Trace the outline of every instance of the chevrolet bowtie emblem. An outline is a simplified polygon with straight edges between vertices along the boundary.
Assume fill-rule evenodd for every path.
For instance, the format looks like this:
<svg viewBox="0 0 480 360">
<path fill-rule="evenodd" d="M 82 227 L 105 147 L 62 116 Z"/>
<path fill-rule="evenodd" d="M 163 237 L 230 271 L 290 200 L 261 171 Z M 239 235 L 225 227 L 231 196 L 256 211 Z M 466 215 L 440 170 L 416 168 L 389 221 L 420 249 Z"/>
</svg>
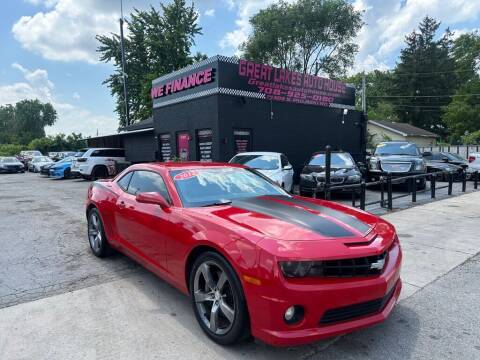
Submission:
<svg viewBox="0 0 480 360">
<path fill-rule="evenodd" d="M 385 258 L 381 259 L 379 259 L 379 260 L 373 263 L 371 263 L 370 268 L 372 270 L 382 270 L 384 266 L 385 262 Z"/>
</svg>

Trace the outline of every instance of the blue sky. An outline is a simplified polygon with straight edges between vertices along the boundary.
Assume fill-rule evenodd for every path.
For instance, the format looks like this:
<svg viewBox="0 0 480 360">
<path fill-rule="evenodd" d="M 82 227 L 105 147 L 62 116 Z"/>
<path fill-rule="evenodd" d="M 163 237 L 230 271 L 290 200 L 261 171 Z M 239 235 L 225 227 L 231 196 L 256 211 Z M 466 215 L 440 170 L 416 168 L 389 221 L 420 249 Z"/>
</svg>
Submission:
<svg viewBox="0 0 480 360">
<path fill-rule="evenodd" d="M 117 127 L 117 118 L 113 111 L 114 103 L 108 88 L 101 83 L 113 70 L 109 64 L 99 63 L 95 50 L 96 46 L 95 35 L 118 31 L 119 0 L 3 0 L 0 19 L 0 104 L 13 103 L 25 98 L 35 98 L 52 102 L 57 109 L 59 117 L 56 125 L 46 130 L 51 134 L 59 132 L 69 133 L 73 131 L 89 135 L 114 133 Z M 458 34 L 480 28 L 480 1 L 464 0 L 449 1 L 439 0 L 356 0 L 352 2 L 356 8 L 363 11 L 366 24 L 356 39 L 360 47 L 353 71 L 390 68 L 394 66 L 405 35 L 413 30 L 421 19 L 428 14 L 442 22 L 442 30 L 448 26 Z M 199 22 L 203 29 L 203 35 L 196 38 L 196 49 L 208 55 L 222 54 L 231 55 L 238 53 L 238 47 L 247 37 L 251 30 L 248 21 L 249 17 L 276 0 L 196 0 L 195 6 L 200 16 Z M 152 4 L 158 7 L 158 1 L 124 0 L 126 17 L 133 7 L 145 8 Z"/>
</svg>

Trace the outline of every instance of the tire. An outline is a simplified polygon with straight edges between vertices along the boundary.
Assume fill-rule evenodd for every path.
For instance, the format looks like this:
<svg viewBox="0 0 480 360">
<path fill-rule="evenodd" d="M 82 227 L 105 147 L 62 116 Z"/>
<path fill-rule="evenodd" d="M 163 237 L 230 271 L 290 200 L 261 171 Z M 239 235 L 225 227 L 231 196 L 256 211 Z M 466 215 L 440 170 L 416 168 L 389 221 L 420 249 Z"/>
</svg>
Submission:
<svg viewBox="0 0 480 360">
<path fill-rule="evenodd" d="M 91 250 L 95 256 L 102 258 L 107 256 L 111 254 L 111 249 L 108 243 L 104 230 L 104 226 L 99 213 L 96 208 L 92 208 L 88 214 L 88 230 L 87 234 Z"/>
<path fill-rule="evenodd" d="M 91 179 L 94 181 L 100 178 L 104 178 L 108 177 L 108 172 L 106 168 L 107 167 L 101 166 L 96 166 L 98 167 L 94 167 L 94 168 L 92 171 Z"/>
<path fill-rule="evenodd" d="M 70 168 L 68 168 L 64 170 L 64 179 L 68 179 L 71 178 L 71 172 Z"/>
<path fill-rule="evenodd" d="M 241 284 L 235 272 L 229 263 L 221 256 L 214 252 L 204 252 L 195 261 L 192 267 L 189 280 L 189 286 L 193 310 L 196 318 L 200 326 L 207 336 L 215 342 L 221 345 L 231 345 L 239 342 L 249 336 L 249 318 L 246 303 Z M 216 314 L 214 323 L 211 322 L 213 308 Z M 205 279 L 210 278 L 209 282 Z"/>
</svg>

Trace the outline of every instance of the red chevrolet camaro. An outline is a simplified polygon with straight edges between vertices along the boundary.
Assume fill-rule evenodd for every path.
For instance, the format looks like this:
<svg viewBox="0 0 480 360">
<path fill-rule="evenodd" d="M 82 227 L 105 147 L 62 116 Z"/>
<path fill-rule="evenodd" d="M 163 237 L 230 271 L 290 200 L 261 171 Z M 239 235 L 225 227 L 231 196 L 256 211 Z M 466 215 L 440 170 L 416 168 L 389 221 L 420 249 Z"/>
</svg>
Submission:
<svg viewBox="0 0 480 360">
<path fill-rule="evenodd" d="M 298 345 L 362 328 L 385 320 L 398 300 L 401 289 L 400 273 L 402 253 L 394 227 L 384 220 L 368 213 L 332 202 L 293 196 L 257 172 L 240 165 L 190 162 L 186 163 L 165 163 L 132 165 L 114 179 L 94 182 L 89 188 L 86 209 L 89 242 L 94 255 L 105 257 L 112 248 L 123 252 L 191 297 L 194 313 L 201 327 L 210 338 L 221 344 L 231 344 L 251 335 L 273 345 Z"/>
</svg>

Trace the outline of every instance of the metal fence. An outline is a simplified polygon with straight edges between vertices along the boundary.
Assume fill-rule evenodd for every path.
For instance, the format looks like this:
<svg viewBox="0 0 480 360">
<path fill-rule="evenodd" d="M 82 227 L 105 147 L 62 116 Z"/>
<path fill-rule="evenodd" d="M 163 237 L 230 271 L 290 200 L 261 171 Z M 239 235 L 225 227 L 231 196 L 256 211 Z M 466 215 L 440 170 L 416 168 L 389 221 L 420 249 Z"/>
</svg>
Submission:
<svg viewBox="0 0 480 360">
<path fill-rule="evenodd" d="M 427 192 L 429 192 L 432 199 L 436 197 L 436 191 L 442 189 L 448 189 L 448 195 L 452 195 L 455 173 L 444 171 L 399 177 L 393 177 L 390 173 L 376 181 L 372 182 L 365 182 L 363 179 L 360 184 L 337 185 L 332 185 L 330 181 L 331 167 L 331 148 L 327 145 L 325 153 L 326 157 L 325 162 L 325 182 L 322 188 L 317 188 L 314 192 L 314 197 L 318 198 L 320 194 L 325 200 L 330 200 L 332 191 L 346 191 L 350 190 L 352 195 L 352 206 L 361 208 L 363 211 L 368 206 L 379 204 L 381 208 L 393 209 L 393 201 L 401 198 L 410 197 L 414 204 L 417 200 L 417 194 Z M 380 189 L 380 199 L 366 203 L 366 188 L 377 187 Z M 393 185 L 401 183 L 408 185 L 409 191 L 401 195 L 393 196 Z M 461 192 L 466 192 L 467 182 L 467 174 L 464 168 L 461 177 Z M 417 179 L 425 179 L 425 183 L 430 180 L 430 188 L 418 189 Z M 478 189 L 478 183 L 480 179 L 479 172 L 475 171 L 472 175 L 472 179 L 474 183 L 474 190 Z M 448 179 L 448 184 L 443 186 L 437 186 L 437 178 L 445 175 Z M 357 205 L 357 197 L 359 197 L 359 202 Z"/>
</svg>

